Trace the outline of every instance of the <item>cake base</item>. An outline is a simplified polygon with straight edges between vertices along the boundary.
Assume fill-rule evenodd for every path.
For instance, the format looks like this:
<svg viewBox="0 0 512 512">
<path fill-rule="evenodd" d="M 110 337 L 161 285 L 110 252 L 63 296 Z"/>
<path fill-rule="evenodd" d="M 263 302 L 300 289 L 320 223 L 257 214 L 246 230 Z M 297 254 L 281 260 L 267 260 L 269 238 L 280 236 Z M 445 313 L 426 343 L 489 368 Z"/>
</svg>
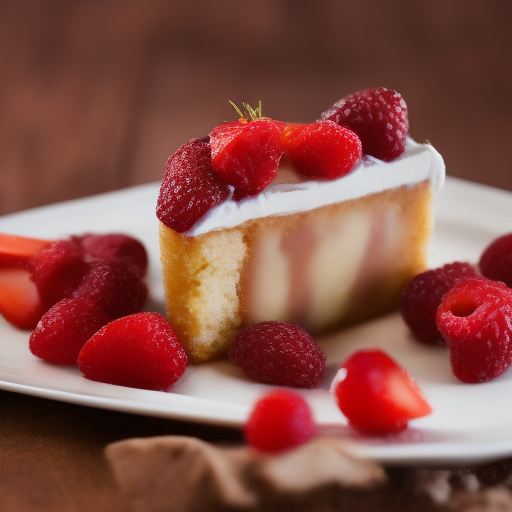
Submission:
<svg viewBox="0 0 512 512">
<path fill-rule="evenodd" d="M 429 180 L 414 185 L 401 187 L 299 213 L 255 219 L 232 228 L 208 232 L 194 237 L 186 236 L 160 224 L 160 245 L 168 320 L 183 344 L 192 363 L 207 361 L 225 355 L 237 332 L 245 326 L 267 320 L 276 320 L 297 323 L 314 335 L 364 320 L 397 308 L 403 287 L 412 277 L 426 268 L 426 254 L 432 226 L 432 190 Z"/>
</svg>

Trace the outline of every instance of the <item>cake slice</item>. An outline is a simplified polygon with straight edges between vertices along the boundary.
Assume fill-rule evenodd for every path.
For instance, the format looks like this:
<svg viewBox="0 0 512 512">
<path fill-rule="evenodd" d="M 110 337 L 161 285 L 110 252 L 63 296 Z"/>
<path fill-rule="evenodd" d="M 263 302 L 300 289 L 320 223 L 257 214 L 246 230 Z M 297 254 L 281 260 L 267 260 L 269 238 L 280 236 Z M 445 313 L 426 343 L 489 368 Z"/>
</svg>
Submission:
<svg viewBox="0 0 512 512">
<path fill-rule="evenodd" d="M 404 134 L 402 153 L 388 162 L 368 155 L 354 157 L 355 145 L 350 146 L 349 157 L 354 160 L 339 177 L 321 179 L 304 176 L 303 163 L 292 156 L 286 139 L 287 127 L 281 127 L 284 157 L 278 159 L 274 176 L 259 192 L 247 194 L 219 177 L 214 165 L 217 154 L 211 149 L 216 141 L 206 138 L 189 142 L 170 157 L 163 180 L 157 210 L 160 221 L 160 245 L 168 319 L 185 347 L 191 362 L 202 362 L 223 356 L 241 327 L 267 320 L 280 320 L 299 324 L 313 335 L 370 318 L 397 307 L 402 289 L 411 277 L 425 269 L 427 249 L 432 229 L 434 196 L 443 183 L 444 165 L 440 155 L 428 144 L 418 144 Z M 186 150 L 202 157 L 198 166 L 177 156 Z M 187 189 L 186 182 L 205 184 Z M 185 223 L 176 221 L 184 217 L 188 219 Z"/>
</svg>

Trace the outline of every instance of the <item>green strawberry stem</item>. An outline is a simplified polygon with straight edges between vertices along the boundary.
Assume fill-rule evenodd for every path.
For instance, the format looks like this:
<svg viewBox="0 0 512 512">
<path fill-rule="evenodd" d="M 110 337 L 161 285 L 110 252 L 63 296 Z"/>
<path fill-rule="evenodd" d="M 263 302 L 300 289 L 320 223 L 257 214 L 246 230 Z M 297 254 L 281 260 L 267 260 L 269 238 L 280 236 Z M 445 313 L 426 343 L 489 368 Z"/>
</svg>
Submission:
<svg viewBox="0 0 512 512">
<path fill-rule="evenodd" d="M 228 100 L 235 110 L 240 117 L 249 121 L 254 121 L 262 118 L 262 104 L 260 100 L 258 103 L 258 107 L 255 109 L 251 107 L 248 103 L 243 102 L 242 104 L 244 111 L 237 106 L 232 100 Z"/>
</svg>

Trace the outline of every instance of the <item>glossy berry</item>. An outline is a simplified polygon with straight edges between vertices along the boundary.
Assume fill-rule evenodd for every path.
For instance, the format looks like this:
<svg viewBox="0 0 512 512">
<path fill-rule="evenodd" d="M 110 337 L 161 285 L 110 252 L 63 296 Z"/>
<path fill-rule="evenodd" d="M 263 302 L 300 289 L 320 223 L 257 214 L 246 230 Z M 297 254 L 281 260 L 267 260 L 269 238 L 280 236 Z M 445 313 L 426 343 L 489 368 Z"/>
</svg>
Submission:
<svg viewBox="0 0 512 512">
<path fill-rule="evenodd" d="M 109 317 L 93 303 L 85 299 L 63 299 L 47 311 L 43 316 L 30 337 L 29 346 L 31 353 L 49 363 L 64 365 L 76 365 L 78 356 L 83 346 L 93 334 L 109 322 Z"/>
<path fill-rule="evenodd" d="M 326 369 L 326 356 L 310 335 L 303 329 L 297 325 L 274 321 L 267 321 L 250 326 L 240 331 L 236 337 L 228 353 L 230 360 L 242 368 L 249 377 L 259 382 L 276 385 L 304 388 L 312 388 L 317 385 Z"/>
<path fill-rule="evenodd" d="M 316 435 L 317 429 L 309 406 L 303 397 L 289 390 L 279 389 L 270 393 L 258 401 L 255 405 L 245 425 L 244 432 L 247 443 L 258 450 L 273 453 L 279 453 L 300 445 L 310 440 Z"/>
<path fill-rule="evenodd" d="M 409 127 L 407 108 L 406 103 L 398 92 L 381 87 L 374 89 L 367 89 L 353 93 L 335 103 L 331 108 L 322 114 L 321 120 L 331 120 L 342 126 L 347 127 L 358 135 L 362 142 L 363 153 L 385 161 L 390 161 L 398 157 L 404 152 L 406 139 Z"/>
<path fill-rule="evenodd" d="M 331 121 L 323 121 L 310 124 L 288 125 L 283 134 L 283 142 L 285 154 L 287 158 L 298 173 L 313 179 L 334 180 L 350 172 L 361 157 L 362 153 L 361 141 L 355 133 Z"/>
<path fill-rule="evenodd" d="M 389 356 L 380 349 L 369 349 L 355 352 L 342 365 L 340 371 L 341 378 L 334 386 L 335 397 L 340 410 L 347 418 L 350 425 L 359 430 L 369 433 L 382 434 L 399 432 L 405 429 L 408 425 L 409 420 L 427 415 L 431 412 L 431 408 L 424 398 L 419 388 L 408 372 L 400 366 Z"/>
<path fill-rule="evenodd" d="M 512 352 L 511 348 L 512 330 L 512 292 L 505 284 L 481 278 L 464 280 L 446 294 L 437 312 L 437 323 L 449 349 L 450 361 L 454 375 L 464 382 L 481 382 L 493 379 L 502 374 L 511 364 Z"/>
<path fill-rule="evenodd" d="M 512 233 L 498 238 L 491 243 L 484 251 L 481 256 L 479 262 L 479 269 L 483 276 L 493 280 L 504 282 L 507 286 L 512 287 Z"/>
<path fill-rule="evenodd" d="M 89 233 L 78 238 L 79 242 L 83 248 L 86 256 L 98 259 L 122 261 L 136 269 L 142 278 L 146 274 L 148 263 L 148 257 L 147 252 L 143 244 L 138 240 L 130 236 L 121 233 L 95 234 Z"/>
<path fill-rule="evenodd" d="M 86 298 L 105 311 L 111 320 L 142 311 L 148 295 L 147 285 L 132 267 L 120 261 L 114 260 L 98 260 L 89 263 L 88 270 L 80 285 L 74 293 L 73 297 Z"/>
<path fill-rule="evenodd" d="M 162 223 L 178 232 L 184 232 L 188 230 L 205 214 L 212 208 L 227 199 L 229 192 L 227 185 L 220 183 L 216 177 L 212 167 L 210 143 L 206 137 L 202 139 L 193 139 L 180 147 L 170 156 L 165 166 L 158 199 L 156 212 L 158 218 Z"/>
<path fill-rule="evenodd" d="M 212 156 L 212 164 L 215 172 L 222 181 L 234 187 L 234 199 L 240 199 L 257 194 L 266 188 L 276 176 L 283 150 L 281 139 L 281 124 L 269 119 L 258 119 L 251 121 L 242 118 L 237 121 L 224 123 L 214 128 L 210 134 L 210 140 Z"/>
<path fill-rule="evenodd" d="M 78 359 L 78 365 L 86 379 L 111 384 L 149 390 L 166 391 L 184 374 L 188 363 L 186 354 L 178 339 L 164 317 L 157 313 L 144 312 L 124 317 L 109 323 L 90 338 L 81 350 Z"/>
<path fill-rule="evenodd" d="M 20 329 L 30 330 L 35 327 L 46 309 L 42 302 L 36 286 L 32 280 L 30 272 L 27 268 L 21 267 L 0 266 L 0 314 L 11 324 Z"/>
<path fill-rule="evenodd" d="M 87 265 L 84 260 L 84 253 L 82 248 L 79 243 L 72 239 L 63 239 L 52 243 L 43 249 L 33 263 L 32 278 L 38 289 L 42 300 L 47 309 L 63 299 L 71 297 L 73 293 L 79 285 L 87 269 Z"/>
<path fill-rule="evenodd" d="M 444 295 L 458 282 L 467 278 L 477 276 L 474 267 L 468 263 L 462 262 L 454 262 L 435 269 L 428 270 L 415 276 L 404 289 L 401 298 L 401 312 L 404 320 L 416 338 L 424 342 L 434 343 L 444 340 L 437 326 L 436 319 L 437 310 Z"/>
<path fill-rule="evenodd" d="M 37 256 L 51 241 L 3 233 L 0 233 L 0 265 L 5 266 L 22 266 L 29 267 Z"/>
</svg>

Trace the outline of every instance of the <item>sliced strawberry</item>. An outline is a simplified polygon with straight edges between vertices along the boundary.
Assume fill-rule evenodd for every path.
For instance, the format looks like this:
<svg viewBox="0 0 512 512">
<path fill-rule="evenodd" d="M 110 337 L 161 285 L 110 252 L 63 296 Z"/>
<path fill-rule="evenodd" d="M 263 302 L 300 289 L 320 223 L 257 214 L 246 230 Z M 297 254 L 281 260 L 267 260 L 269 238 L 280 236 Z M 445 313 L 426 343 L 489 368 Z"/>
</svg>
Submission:
<svg viewBox="0 0 512 512">
<path fill-rule="evenodd" d="M 34 259 L 50 242 L 47 240 L 32 238 L 9 234 L 4 233 L 0 233 L 0 265 L 25 266 L 30 264 Z"/>
<path fill-rule="evenodd" d="M 362 156 L 362 146 L 359 137 L 348 129 L 340 126 L 332 121 L 322 121 L 310 124 L 289 125 L 284 129 L 283 142 L 285 154 L 297 172 L 305 176 L 316 179 L 334 180 L 350 172 Z"/>
<path fill-rule="evenodd" d="M 29 330 L 34 328 L 45 311 L 36 286 L 31 279 L 29 270 L 22 267 L 0 267 L 0 313 L 8 322 L 21 329 L 25 329 Z"/>
<path fill-rule="evenodd" d="M 363 153 L 385 161 L 391 161 L 403 153 L 409 126 L 408 116 L 406 103 L 398 92 L 381 87 L 374 89 L 367 89 L 353 93 L 335 103 L 332 107 L 321 115 L 321 120 L 331 120 L 342 126 L 346 127 L 355 132 L 362 139 Z"/>
<path fill-rule="evenodd" d="M 408 372 L 400 366 L 384 352 L 378 349 L 357 351 L 344 362 L 340 370 L 341 380 L 335 384 L 334 391 L 339 408 L 354 428 L 371 433 L 389 433 L 398 432 L 406 428 L 409 420 L 427 415 L 433 410 L 423 397 L 419 388 Z"/>
<path fill-rule="evenodd" d="M 258 119 L 249 121 L 243 117 L 237 121 L 224 123 L 214 128 L 210 134 L 210 140 L 212 155 L 212 164 L 216 174 L 226 183 L 233 186 L 235 199 L 240 199 L 257 194 L 266 188 L 276 176 L 283 150 L 281 139 L 282 124 L 267 118 Z"/>
<path fill-rule="evenodd" d="M 220 183 L 213 170 L 212 165 L 210 145 L 207 138 L 193 139 L 180 147 L 170 156 L 166 164 L 157 203 L 157 217 L 162 223 L 178 232 L 184 232 L 188 230 L 205 214 L 212 208 L 228 198 L 230 191 L 226 184 Z"/>
<path fill-rule="evenodd" d="M 175 334 L 163 316 L 157 313 L 140 313 L 118 319 L 108 324 L 91 337 L 83 347 L 78 358 L 78 365 L 85 378 L 100 382 L 142 389 L 165 391 L 183 375 L 188 363 L 186 353 Z"/>
</svg>

